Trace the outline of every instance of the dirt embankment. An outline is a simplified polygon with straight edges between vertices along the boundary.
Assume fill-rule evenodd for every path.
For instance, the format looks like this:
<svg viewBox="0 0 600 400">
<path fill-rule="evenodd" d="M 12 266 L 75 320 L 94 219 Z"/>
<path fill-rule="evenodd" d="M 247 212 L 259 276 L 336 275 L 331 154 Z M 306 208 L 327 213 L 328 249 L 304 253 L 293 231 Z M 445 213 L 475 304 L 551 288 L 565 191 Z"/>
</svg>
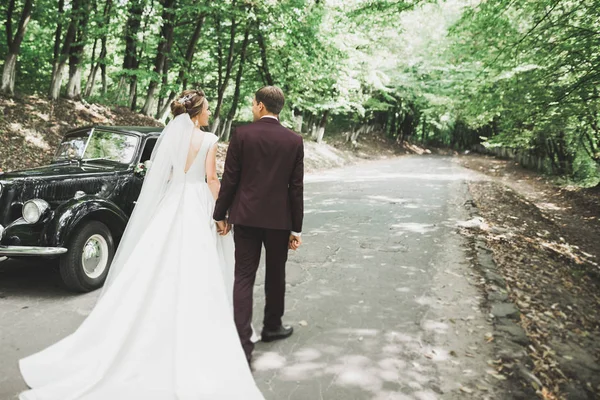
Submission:
<svg viewBox="0 0 600 400">
<path fill-rule="evenodd" d="M 26 96 L 18 98 L 7 98 L 0 96 L 0 172 L 34 167 L 46 164 L 50 161 L 62 137 L 68 130 L 87 125 L 156 126 L 163 126 L 159 121 L 132 111 L 123 107 L 108 107 L 101 105 L 63 99 L 53 102 L 38 96 Z M 307 172 L 339 167 L 365 159 L 385 158 L 407 153 L 421 153 L 427 151 L 416 146 L 409 145 L 399 146 L 378 133 L 372 133 L 359 138 L 358 145 L 347 144 L 343 136 L 325 138 L 329 143 L 319 144 L 305 137 L 305 166 Z M 219 147 L 219 169 L 222 170 L 228 144 L 221 143 Z"/>
<path fill-rule="evenodd" d="M 53 102 L 39 96 L 27 96 L 20 98 L 10 98 L 0 97 L 0 170 L 7 171 L 32 167 L 47 164 L 52 157 L 64 133 L 71 129 L 83 126 L 97 124 L 108 125 L 149 126 L 161 126 L 160 122 L 150 118 L 121 107 L 111 108 L 96 104 L 90 104 L 63 99 Z"/>
<path fill-rule="evenodd" d="M 471 194 L 483 220 L 478 228 L 493 252 L 494 259 L 506 282 L 509 296 L 521 313 L 520 322 L 531 344 L 526 349 L 534 365 L 533 373 L 544 386 L 536 388 L 541 398 L 549 399 L 600 399 L 600 193 L 593 190 L 557 187 L 539 175 L 521 168 L 513 162 L 475 155 L 457 159 L 464 166 L 483 173 L 482 180 L 470 183 Z"/>
</svg>

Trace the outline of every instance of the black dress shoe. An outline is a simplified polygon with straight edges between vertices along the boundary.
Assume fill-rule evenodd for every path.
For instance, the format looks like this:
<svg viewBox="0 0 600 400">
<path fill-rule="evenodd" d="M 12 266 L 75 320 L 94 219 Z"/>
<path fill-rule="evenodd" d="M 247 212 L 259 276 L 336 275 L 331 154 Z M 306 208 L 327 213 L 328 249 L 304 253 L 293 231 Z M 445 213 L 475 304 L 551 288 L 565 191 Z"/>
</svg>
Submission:
<svg viewBox="0 0 600 400">
<path fill-rule="evenodd" d="M 270 342 L 287 338 L 291 336 L 293 332 L 293 328 L 289 326 L 281 326 L 275 330 L 271 330 L 263 329 L 261 334 L 261 338 L 262 342 Z"/>
</svg>

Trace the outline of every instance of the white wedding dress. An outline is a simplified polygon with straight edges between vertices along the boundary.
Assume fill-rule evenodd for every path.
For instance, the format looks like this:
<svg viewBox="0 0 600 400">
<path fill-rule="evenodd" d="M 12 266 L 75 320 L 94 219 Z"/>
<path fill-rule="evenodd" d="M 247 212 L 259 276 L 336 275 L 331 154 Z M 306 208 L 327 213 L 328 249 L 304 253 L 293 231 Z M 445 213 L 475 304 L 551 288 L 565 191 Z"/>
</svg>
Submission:
<svg viewBox="0 0 600 400">
<path fill-rule="evenodd" d="M 245 400 L 264 399 L 255 384 L 239 340 L 232 314 L 233 261 L 233 242 L 231 233 L 224 237 L 218 236 L 212 217 L 214 200 L 205 181 L 205 162 L 208 151 L 217 140 L 216 135 L 205 133 L 202 145 L 188 172 L 184 172 L 186 158 L 194 128 L 188 114 L 175 118 L 163 131 L 141 194 L 112 266 L 103 293 L 89 316 L 73 334 L 40 352 L 19 361 L 24 380 L 32 389 L 20 394 L 20 400 Z"/>
</svg>

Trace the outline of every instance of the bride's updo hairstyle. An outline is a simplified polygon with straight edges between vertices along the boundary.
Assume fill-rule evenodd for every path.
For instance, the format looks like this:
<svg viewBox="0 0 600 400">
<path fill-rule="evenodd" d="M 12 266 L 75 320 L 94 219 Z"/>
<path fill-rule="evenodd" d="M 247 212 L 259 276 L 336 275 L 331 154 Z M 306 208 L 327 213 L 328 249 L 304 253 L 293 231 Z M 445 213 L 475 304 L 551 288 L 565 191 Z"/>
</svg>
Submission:
<svg viewBox="0 0 600 400">
<path fill-rule="evenodd" d="M 188 113 L 191 119 L 202 112 L 205 105 L 205 93 L 201 90 L 184 90 L 171 104 L 171 110 L 174 117 L 175 117 L 184 113 Z"/>
</svg>

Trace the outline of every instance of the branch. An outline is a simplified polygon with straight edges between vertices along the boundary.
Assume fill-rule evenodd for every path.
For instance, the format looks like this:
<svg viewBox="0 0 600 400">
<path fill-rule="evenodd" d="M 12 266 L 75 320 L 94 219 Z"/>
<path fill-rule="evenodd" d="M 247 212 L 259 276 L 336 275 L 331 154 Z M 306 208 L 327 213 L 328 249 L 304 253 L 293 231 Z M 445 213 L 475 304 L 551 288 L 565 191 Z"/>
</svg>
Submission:
<svg viewBox="0 0 600 400">
<path fill-rule="evenodd" d="M 508 48 L 515 48 L 519 46 L 526 38 L 530 36 L 533 32 L 541 23 L 547 19 L 554 10 L 561 2 L 563 0 L 557 0 L 554 4 L 537 23 L 535 23 L 533 27 L 523 36 L 516 43 L 503 47 L 498 54 L 490 64 L 492 65 L 495 64 Z M 479 73 L 476 79 L 487 70 L 487 66 Z"/>
<path fill-rule="evenodd" d="M 15 0 L 10 0 L 10 2 L 7 11 L 6 26 L 7 44 L 9 48 L 12 46 L 13 35 L 12 30 L 12 16 L 15 6 Z"/>
<path fill-rule="evenodd" d="M 26 29 L 31 17 L 32 10 L 33 6 L 33 0 L 26 0 L 22 13 L 17 32 L 10 47 L 13 52 L 18 52 L 21 44 L 24 38 Z"/>
</svg>

